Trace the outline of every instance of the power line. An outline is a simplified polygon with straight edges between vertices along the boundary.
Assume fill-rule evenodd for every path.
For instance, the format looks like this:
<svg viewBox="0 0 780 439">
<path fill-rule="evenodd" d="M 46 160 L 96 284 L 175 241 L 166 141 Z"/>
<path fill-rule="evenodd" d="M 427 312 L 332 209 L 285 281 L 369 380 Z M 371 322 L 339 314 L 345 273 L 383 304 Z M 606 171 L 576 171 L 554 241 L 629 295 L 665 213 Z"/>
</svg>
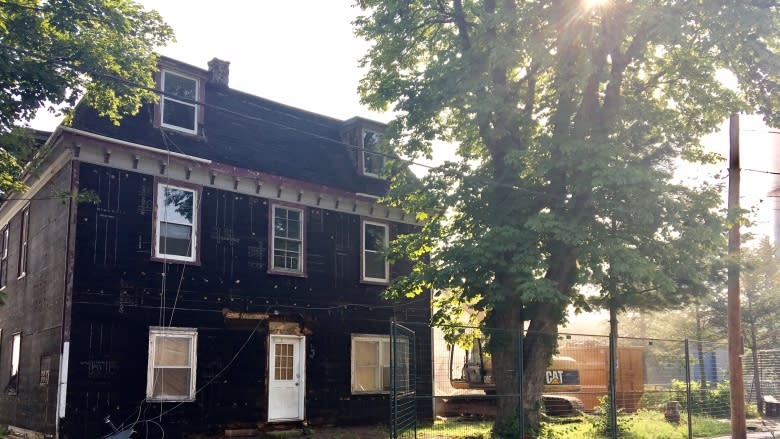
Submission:
<svg viewBox="0 0 780 439">
<path fill-rule="evenodd" d="M 763 170 L 759 170 L 747 168 L 742 168 L 742 171 L 744 171 L 760 173 L 775 175 L 780 175 L 780 172 L 771 171 Z"/>
<path fill-rule="evenodd" d="M 249 120 L 273 125 L 285 130 L 296 132 L 332 143 L 338 144 L 352 150 L 366 152 L 365 148 L 350 144 L 328 137 L 297 128 L 278 122 L 236 111 L 220 106 L 179 96 L 154 87 L 150 87 L 110 74 L 82 66 L 78 66 L 71 63 L 47 56 L 36 52 L 10 46 L 0 43 L 0 49 L 4 49 L 30 56 L 48 62 L 119 83 L 126 86 L 152 92 L 164 97 L 170 97 L 180 101 L 200 106 L 207 109 L 211 109 Z M 496 182 L 488 179 L 479 179 L 486 184 L 490 184 L 552 199 L 563 199 L 567 197 L 560 197 L 541 191 L 520 187 L 516 185 Z M 392 154 L 376 151 L 368 151 L 369 154 L 393 160 L 397 160 L 407 165 L 420 167 L 431 170 L 439 167 L 422 163 L 409 159 L 404 159 Z M 291 116 L 295 116 L 288 113 L 280 112 Z"/>
<path fill-rule="evenodd" d="M 153 87 L 148 86 L 113 75 L 82 66 L 78 66 L 74 64 L 21 48 L 17 48 L 0 43 L 0 48 L 29 56 L 83 73 L 92 75 L 128 86 L 157 94 L 164 97 L 168 97 L 191 104 L 223 112 L 227 114 L 244 118 L 249 120 L 271 124 L 286 130 L 293 131 L 326 141 L 339 144 L 355 150 L 365 150 L 364 148 L 327 137 L 278 122 L 236 111 L 217 105 L 184 97 Z M 429 169 L 435 168 L 435 166 L 400 158 L 392 154 L 370 151 L 371 154 L 401 161 L 410 165 L 418 166 Z"/>
<path fill-rule="evenodd" d="M 249 120 L 273 125 L 285 130 L 300 133 L 313 138 L 324 140 L 330 143 L 338 144 L 348 149 L 366 153 L 401 162 L 409 166 L 417 166 L 432 170 L 440 167 L 418 162 L 411 159 L 405 159 L 392 154 L 376 151 L 369 151 L 359 146 L 353 145 L 328 137 L 281 123 L 241 112 L 217 105 L 195 100 L 170 93 L 155 87 L 150 87 L 109 73 L 101 72 L 91 68 L 81 66 L 36 52 L 0 43 L 0 49 L 22 54 L 57 65 L 71 69 L 78 72 L 88 74 L 121 84 L 126 86 L 151 92 L 163 97 L 170 97 L 183 102 L 218 111 L 234 116 Z M 526 188 L 513 184 L 499 182 L 477 176 L 473 179 L 488 185 L 507 188 L 529 194 L 556 200 L 569 200 L 568 195 L 560 196 L 543 191 Z M 291 116 L 295 116 L 287 112 L 276 110 L 277 112 Z"/>
</svg>

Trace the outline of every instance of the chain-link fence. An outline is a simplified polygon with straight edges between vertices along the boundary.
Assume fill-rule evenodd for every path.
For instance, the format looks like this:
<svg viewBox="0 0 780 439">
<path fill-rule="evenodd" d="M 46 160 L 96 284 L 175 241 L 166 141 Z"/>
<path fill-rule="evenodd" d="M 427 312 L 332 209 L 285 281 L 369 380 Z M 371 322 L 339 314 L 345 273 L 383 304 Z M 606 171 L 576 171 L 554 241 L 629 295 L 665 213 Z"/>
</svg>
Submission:
<svg viewBox="0 0 780 439">
<path fill-rule="evenodd" d="M 683 340 L 666 340 L 643 338 L 617 338 L 611 348 L 608 336 L 577 334 L 558 334 L 555 355 L 545 371 L 542 395 L 537 401 L 526 402 L 525 407 L 541 407 L 541 431 L 527 431 L 521 422 L 502 437 L 590 438 L 666 438 L 729 437 L 731 428 L 727 346 L 723 343 Z M 469 327 L 432 328 L 431 354 L 425 358 L 432 358 L 434 425 L 420 423 L 417 427 L 416 438 L 492 438 L 497 413 L 510 407 L 522 410 L 515 402 L 524 400 L 523 392 L 528 390 L 517 381 L 527 364 L 519 360 L 529 335 L 509 334 L 490 329 Z M 760 391 L 750 384 L 753 379 L 750 357 L 745 355 L 747 416 L 757 416 L 756 397 L 778 395 L 774 386 L 780 385 L 780 351 L 771 351 L 757 357 Z"/>
<path fill-rule="evenodd" d="M 745 354 L 743 363 L 744 381 L 746 393 L 746 403 L 754 407 L 757 412 L 768 417 L 780 417 L 780 349 L 764 350 L 750 351 Z"/>
</svg>

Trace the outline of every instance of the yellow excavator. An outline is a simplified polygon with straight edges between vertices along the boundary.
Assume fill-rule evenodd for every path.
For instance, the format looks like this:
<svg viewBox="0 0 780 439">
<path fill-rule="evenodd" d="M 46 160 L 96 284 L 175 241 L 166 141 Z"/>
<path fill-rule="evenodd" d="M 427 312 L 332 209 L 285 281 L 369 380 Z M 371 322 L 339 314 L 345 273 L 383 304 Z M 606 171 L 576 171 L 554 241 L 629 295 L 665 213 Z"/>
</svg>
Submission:
<svg viewBox="0 0 780 439">
<path fill-rule="evenodd" d="M 548 416 L 576 416 L 585 409 L 579 398 L 569 395 L 580 391 L 580 376 L 576 360 L 566 356 L 555 355 L 546 371 L 543 399 L 545 412 Z M 453 388 L 460 389 L 481 390 L 488 394 L 495 394 L 495 384 L 491 357 L 488 352 L 484 352 L 481 339 L 475 339 L 471 349 L 463 349 L 454 345 L 450 345 L 450 381 Z M 457 369 L 461 363 L 460 376 L 457 376 Z"/>
</svg>

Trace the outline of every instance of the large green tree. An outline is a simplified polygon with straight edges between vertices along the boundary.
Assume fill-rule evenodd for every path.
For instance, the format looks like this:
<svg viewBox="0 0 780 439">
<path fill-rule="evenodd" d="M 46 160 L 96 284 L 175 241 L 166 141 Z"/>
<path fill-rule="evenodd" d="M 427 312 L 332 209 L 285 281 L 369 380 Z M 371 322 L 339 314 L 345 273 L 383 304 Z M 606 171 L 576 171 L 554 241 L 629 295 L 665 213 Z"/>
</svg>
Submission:
<svg viewBox="0 0 780 439">
<path fill-rule="evenodd" d="M 122 114 L 137 112 L 143 102 L 155 98 L 152 73 L 156 67 L 156 49 L 172 39 L 173 33 L 156 11 L 145 11 L 138 3 L 128 0 L 0 0 L 0 133 L 8 132 L 14 125 L 30 120 L 43 105 L 72 107 L 82 96 L 102 114 L 118 120 Z"/>
<path fill-rule="evenodd" d="M 565 319 L 567 306 L 612 305 L 619 309 L 675 307 L 706 291 L 708 258 L 723 246 L 722 223 L 716 210 L 720 202 L 717 187 L 689 188 L 672 180 L 675 160 L 713 161 L 698 142 L 733 111 L 762 111 L 770 123 L 778 123 L 778 1 L 766 0 L 694 1 L 668 0 L 358 0 L 362 13 L 355 21 L 357 33 L 372 43 L 364 61 L 367 72 L 360 86 L 364 102 L 377 109 L 393 108 L 397 115 L 387 133 L 388 144 L 398 153 L 412 158 L 431 155 L 434 140 L 450 142 L 458 159 L 437 167 L 416 183 L 397 177 L 392 200 L 427 218 L 422 233 L 400 239 L 393 252 L 417 262 L 411 275 L 395 283 L 395 293 L 412 295 L 426 288 L 448 292 L 437 316 L 444 319 L 465 302 L 486 315 L 484 325 L 492 327 L 491 346 L 498 394 L 517 395 L 521 381 L 517 373 L 518 331 L 526 321 L 528 330 L 523 341 L 523 397 L 499 397 L 495 431 L 510 435 L 519 420 L 535 428 L 544 372 L 554 350 L 558 324 Z M 717 79 L 722 68 L 736 74 L 741 90 L 732 92 Z M 599 291 L 593 298 L 582 294 L 582 285 L 595 285 Z M 526 419 L 517 420 L 518 404 L 523 404 Z"/>
</svg>

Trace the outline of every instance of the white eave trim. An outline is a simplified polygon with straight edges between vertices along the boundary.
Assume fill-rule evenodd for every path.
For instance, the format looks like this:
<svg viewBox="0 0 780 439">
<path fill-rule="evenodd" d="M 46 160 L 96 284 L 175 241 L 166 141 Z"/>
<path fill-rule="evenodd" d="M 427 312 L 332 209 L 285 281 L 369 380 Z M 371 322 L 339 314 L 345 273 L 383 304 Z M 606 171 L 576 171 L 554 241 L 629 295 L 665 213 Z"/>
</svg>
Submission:
<svg viewBox="0 0 780 439">
<path fill-rule="evenodd" d="M 68 127 L 61 127 L 63 131 L 102 141 L 120 145 L 156 154 L 161 154 L 186 160 L 207 164 L 212 164 L 211 160 L 196 157 L 176 152 L 168 151 L 118 139 L 97 134 L 90 132 Z"/>
<path fill-rule="evenodd" d="M 408 214 L 399 208 L 383 205 L 378 202 L 381 198 L 375 195 L 338 190 L 332 191 L 326 187 L 227 165 L 210 160 L 120 140 L 105 136 L 68 127 L 62 127 L 63 132 L 82 137 L 84 142 L 72 144 L 75 160 L 169 179 L 170 183 L 185 182 L 208 188 L 214 188 L 296 205 L 322 208 L 327 210 L 350 213 L 378 220 L 417 225 L 421 223 L 414 214 Z M 109 150 L 112 144 L 118 147 L 113 151 Z M 165 160 L 169 157 L 178 160 Z"/>
</svg>

